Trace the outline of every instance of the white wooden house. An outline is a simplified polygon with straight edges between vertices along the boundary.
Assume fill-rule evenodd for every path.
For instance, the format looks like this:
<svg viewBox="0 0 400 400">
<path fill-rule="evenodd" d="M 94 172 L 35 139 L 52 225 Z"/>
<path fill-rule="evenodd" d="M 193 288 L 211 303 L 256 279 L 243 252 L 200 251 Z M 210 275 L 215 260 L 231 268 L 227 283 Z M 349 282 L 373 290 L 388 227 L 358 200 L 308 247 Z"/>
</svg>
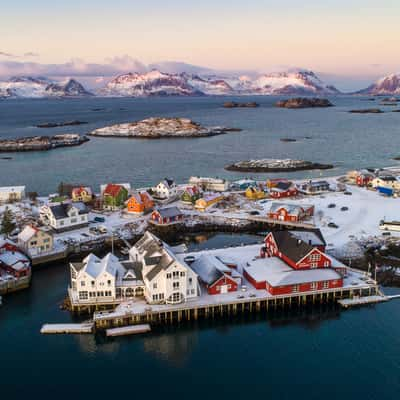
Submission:
<svg viewBox="0 0 400 400">
<path fill-rule="evenodd" d="M 162 200 L 172 199 L 177 197 L 178 193 L 178 188 L 175 182 L 171 179 L 169 179 L 165 178 L 164 180 L 160 182 L 157 186 L 153 188 L 154 196 L 155 197 Z"/>
<path fill-rule="evenodd" d="M 196 273 L 183 261 L 179 261 L 169 246 L 154 235 L 147 231 L 142 238 L 132 247 L 129 253 L 130 261 L 141 265 L 143 279 L 145 286 L 145 297 L 148 303 L 165 303 L 172 304 L 181 303 L 196 298 L 199 294 L 198 278 Z"/>
</svg>

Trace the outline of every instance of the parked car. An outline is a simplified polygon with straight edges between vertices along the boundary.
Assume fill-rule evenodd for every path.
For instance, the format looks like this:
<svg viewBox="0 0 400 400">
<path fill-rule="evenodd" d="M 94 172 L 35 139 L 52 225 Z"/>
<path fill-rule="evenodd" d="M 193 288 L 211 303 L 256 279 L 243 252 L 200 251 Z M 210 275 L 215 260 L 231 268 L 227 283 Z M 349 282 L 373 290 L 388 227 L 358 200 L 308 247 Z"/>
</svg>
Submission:
<svg viewBox="0 0 400 400">
<path fill-rule="evenodd" d="M 345 206 L 343 206 L 342 208 L 341 206 L 341 211 L 347 211 L 349 208 Z"/>
<path fill-rule="evenodd" d="M 328 227 L 333 228 L 338 228 L 338 225 L 332 222 L 330 222 L 329 224 L 328 222 Z"/>
<path fill-rule="evenodd" d="M 106 234 L 108 232 L 106 227 L 102 226 L 100 226 L 97 228 L 99 233 L 104 234 Z"/>
<path fill-rule="evenodd" d="M 328 206 L 328 208 L 335 208 L 336 206 L 336 204 L 334 203 L 330 203 Z"/>
<path fill-rule="evenodd" d="M 352 195 L 352 192 L 348 191 L 344 191 L 344 193 L 343 191 L 344 195 Z"/>
<path fill-rule="evenodd" d="M 249 214 L 252 215 L 259 215 L 260 214 L 259 211 L 250 211 Z"/>
<path fill-rule="evenodd" d="M 94 221 L 99 223 L 103 223 L 105 222 L 105 218 L 103 217 L 96 216 L 94 219 Z"/>
</svg>

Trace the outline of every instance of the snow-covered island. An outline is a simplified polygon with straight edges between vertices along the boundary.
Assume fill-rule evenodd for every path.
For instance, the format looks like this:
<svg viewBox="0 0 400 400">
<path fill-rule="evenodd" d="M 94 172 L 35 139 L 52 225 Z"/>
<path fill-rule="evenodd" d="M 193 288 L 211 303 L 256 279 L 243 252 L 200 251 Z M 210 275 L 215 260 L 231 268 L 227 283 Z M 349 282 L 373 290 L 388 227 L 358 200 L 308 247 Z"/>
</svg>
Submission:
<svg viewBox="0 0 400 400">
<path fill-rule="evenodd" d="M 226 166 L 225 169 L 229 171 L 250 172 L 256 173 L 275 172 L 286 172 L 307 170 L 322 169 L 330 169 L 334 167 L 330 164 L 324 164 L 316 163 L 308 161 L 301 160 L 283 159 L 260 159 L 258 160 L 249 160 L 237 162 L 233 164 Z"/>
<path fill-rule="evenodd" d="M 293 109 L 306 108 L 317 108 L 332 107 L 333 105 L 328 99 L 320 98 L 307 98 L 300 97 L 296 98 L 292 98 L 285 100 L 278 101 L 275 105 L 276 107 Z"/>
<path fill-rule="evenodd" d="M 34 151 L 45 151 L 60 147 L 65 147 L 81 145 L 89 140 L 86 136 L 82 136 L 78 134 L 58 134 L 60 135 L 48 136 L 43 136 L 25 137 L 13 139 L 6 139 L 0 140 L 0 152 L 11 152 Z"/>
<path fill-rule="evenodd" d="M 240 129 L 223 127 L 205 127 L 187 118 L 161 118 L 153 117 L 144 120 L 108 126 L 94 130 L 88 134 L 92 136 L 105 137 L 145 138 L 153 139 L 162 138 L 177 138 L 186 137 L 190 138 L 203 137 L 208 137 L 235 131 L 240 131 Z"/>
</svg>

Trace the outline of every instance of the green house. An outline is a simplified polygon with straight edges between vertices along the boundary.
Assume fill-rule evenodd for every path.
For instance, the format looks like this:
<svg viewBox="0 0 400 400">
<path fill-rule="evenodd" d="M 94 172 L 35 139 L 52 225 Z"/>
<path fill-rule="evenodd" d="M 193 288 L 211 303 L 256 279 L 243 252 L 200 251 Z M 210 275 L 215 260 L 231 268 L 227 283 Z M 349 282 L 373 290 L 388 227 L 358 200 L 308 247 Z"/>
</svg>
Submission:
<svg viewBox="0 0 400 400">
<path fill-rule="evenodd" d="M 116 184 L 108 184 L 105 189 L 103 193 L 103 204 L 105 208 L 114 209 L 123 207 L 128 198 L 128 190 L 124 186 Z"/>
<path fill-rule="evenodd" d="M 187 187 L 184 191 L 181 197 L 181 201 L 184 203 L 190 204 L 194 204 L 201 196 L 201 193 L 199 189 L 195 186 L 191 187 Z"/>
</svg>

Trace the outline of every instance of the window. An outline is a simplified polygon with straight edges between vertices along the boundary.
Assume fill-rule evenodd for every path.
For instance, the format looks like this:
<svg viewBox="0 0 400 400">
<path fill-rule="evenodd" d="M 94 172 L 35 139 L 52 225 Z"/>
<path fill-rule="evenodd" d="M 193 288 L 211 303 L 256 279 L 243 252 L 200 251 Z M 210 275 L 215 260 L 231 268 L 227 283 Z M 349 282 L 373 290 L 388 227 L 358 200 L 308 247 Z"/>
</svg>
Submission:
<svg viewBox="0 0 400 400">
<path fill-rule="evenodd" d="M 158 299 L 158 294 L 154 294 L 152 297 L 153 301 L 157 301 Z"/>
<path fill-rule="evenodd" d="M 111 286 L 111 280 L 108 280 L 107 282 L 108 286 Z"/>
<path fill-rule="evenodd" d="M 44 241 L 44 243 L 49 243 L 50 239 L 48 238 L 46 238 L 42 241 Z"/>
<path fill-rule="evenodd" d="M 328 260 L 324 262 L 324 266 L 327 267 L 331 266 L 330 265 L 330 263 Z"/>
<path fill-rule="evenodd" d="M 179 271 L 173 271 L 173 277 L 174 279 L 179 277 Z"/>
<path fill-rule="evenodd" d="M 185 272 L 182 271 L 180 274 L 181 277 L 184 277 L 185 276 Z"/>
<path fill-rule="evenodd" d="M 316 290 L 317 288 L 317 283 L 315 282 L 311 282 L 310 287 L 311 290 Z"/>
<path fill-rule="evenodd" d="M 191 294 L 195 294 L 195 289 L 191 289 Z"/>
<path fill-rule="evenodd" d="M 153 283 L 153 289 L 157 289 L 157 283 Z"/>
<path fill-rule="evenodd" d="M 192 285 L 192 278 L 189 278 L 188 281 L 189 281 L 189 285 Z"/>
<path fill-rule="evenodd" d="M 37 241 L 32 241 L 29 243 L 33 246 L 37 245 Z"/>
<path fill-rule="evenodd" d="M 318 266 L 318 264 L 313 262 L 310 264 L 311 269 L 312 268 L 317 268 Z"/>
<path fill-rule="evenodd" d="M 85 285 L 85 281 L 81 281 L 81 286 L 84 287 Z"/>
<path fill-rule="evenodd" d="M 160 293 L 159 295 L 159 299 L 161 300 L 164 299 L 164 293 Z"/>
<path fill-rule="evenodd" d="M 71 223 L 77 223 L 77 219 L 75 218 L 71 218 Z"/>
<path fill-rule="evenodd" d="M 81 221 L 85 221 L 85 217 L 83 215 L 81 218 Z"/>
<path fill-rule="evenodd" d="M 91 281 L 91 285 L 94 286 L 95 285 L 95 281 Z"/>
<path fill-rule="evenodd" d="M 293 285 L 292 288 L 292 292 L 295 293 L 299 292 L 299 285 Z"/>
<path fill-rule="evenodd" d="M 87 300 L 88 298 L 88 292 L 86 291 L 80 291 L 79 294 L 79 299 L 82 300 Z"/>
<path fill-rule="evenodd" d="M 310 259 L 311 263 L 313 261 L 319 261 L 321 259 L 321 255 L 319 254 L 312 254 L 310 255 Z"/>
<path fill-rule="evenodd" d="M 173 282 L 173 289 L 178 289 L 179 287 L 179 282 Z"/>
<path fill-rule="evenodd" d="M 329 288 L 329 282 L 328 281 L 324 281 L 323 284 L 323 288 L 325 289 Z"/>
<path fill-rule="evenodd" d="M 166 275 L 167 279 L 171 279 L 171 273 L 169 273 Z"/>
<path fill-rule="evenodd" d="M 64 221 L 60 221 L 60 226 L 63 226 L 64 225 Z"/>
</svg>

